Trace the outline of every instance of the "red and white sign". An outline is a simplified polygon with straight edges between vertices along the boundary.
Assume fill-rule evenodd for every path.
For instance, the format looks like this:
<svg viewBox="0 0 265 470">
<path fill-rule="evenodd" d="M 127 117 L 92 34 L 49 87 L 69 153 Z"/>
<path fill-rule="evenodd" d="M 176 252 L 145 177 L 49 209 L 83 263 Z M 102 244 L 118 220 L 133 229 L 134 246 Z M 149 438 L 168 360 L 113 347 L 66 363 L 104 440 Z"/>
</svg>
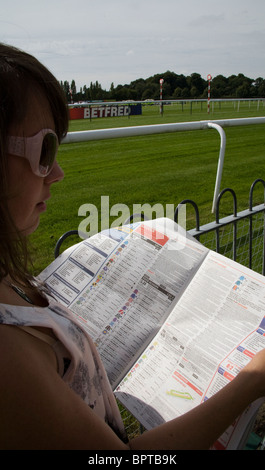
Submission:
<svg viewBox="0 0 265 470">
<path fill-rule="evenodd" d="M 117 106 L 100 106 L 74 107 L 69 109 L 70 120 L 77 119 L 90 119 L 108 117 L 113 117 L 128 116 L 130 112 L 130 107 L 127 105 L 121 105 Z"/>
</svg>

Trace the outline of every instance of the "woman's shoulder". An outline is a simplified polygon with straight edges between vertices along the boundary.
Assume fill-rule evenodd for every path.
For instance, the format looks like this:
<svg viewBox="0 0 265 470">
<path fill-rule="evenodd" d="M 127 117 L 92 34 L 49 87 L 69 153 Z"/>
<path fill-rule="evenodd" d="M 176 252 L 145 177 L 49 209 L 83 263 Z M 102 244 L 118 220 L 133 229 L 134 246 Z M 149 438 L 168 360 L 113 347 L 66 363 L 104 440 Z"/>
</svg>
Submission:
<svg viewBox="0 0 265 470">
<path fill-rule="evenodd" d="M 97 449 L 104 435 L 104 444 L 109 448 L 125 448 L 125 446 L 106 423 L 59 377 L 45 348 L 45 344 L 36 346 L 37 338 L 32 337 L 14 326 L 0 325 L 0 412 L 1 418 L 0 435 L 1 449 Z M 6 355 L 4 359 L 2 352 Z"/>
<path fill-rule="evenodd" d="M 29 366 L 33 367 L 35 362 L 36 366 L 47 367 L 48 364 L 56 369 L 57 365 L 56 358 L 54 353 L 48 342 L 42 341 L 36 336 L 29 334 L 18 326 L 10 324 L 0 324 L 0 365 L 1 375 L 7 366 L 10 372 L 10 367 L 15 366 L 14 370 L 18 371 L 19 366 L 26 370 Z"/>
</svg>

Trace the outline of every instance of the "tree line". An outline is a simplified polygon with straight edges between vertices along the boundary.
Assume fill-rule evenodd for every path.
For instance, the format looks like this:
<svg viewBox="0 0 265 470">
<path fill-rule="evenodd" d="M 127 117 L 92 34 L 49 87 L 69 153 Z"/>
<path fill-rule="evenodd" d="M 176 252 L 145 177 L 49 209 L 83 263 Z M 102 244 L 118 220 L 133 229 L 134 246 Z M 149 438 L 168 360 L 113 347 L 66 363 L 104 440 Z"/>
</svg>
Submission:
<svg viewBox="0 0 265 470">
<path fill-rule="evenodd" d="M 202 78 L 200 74 L 194 73 L 188 76 L 181 75 L 168 71 L 164 73 L 154 75 L 146 79 L 140 78 L 124 85 L 119 84 L 115 87 L 113 82 L 108 90 L 104 90 L 98 82 L 92 83 L 88 86 L 84 85 L 78 92 L 74 80 L 61 82 L 63 88 L 67 97 L 68 102 L 109 100 L 114 101 L 132 100 L 137 101 L 143 101 L 148 99 L 159 100 L 160 96 L 160 79 L 164 79 L 163 88 L 163 99 L 206 99 L 208 96 L 208 81 Z M 241 74 L 225 77 L 219 74 L 211 79 L 211 98 L 265 98 L 265 80 L 261 77 L 254 79 L 249 78 Z"/>
</svg>

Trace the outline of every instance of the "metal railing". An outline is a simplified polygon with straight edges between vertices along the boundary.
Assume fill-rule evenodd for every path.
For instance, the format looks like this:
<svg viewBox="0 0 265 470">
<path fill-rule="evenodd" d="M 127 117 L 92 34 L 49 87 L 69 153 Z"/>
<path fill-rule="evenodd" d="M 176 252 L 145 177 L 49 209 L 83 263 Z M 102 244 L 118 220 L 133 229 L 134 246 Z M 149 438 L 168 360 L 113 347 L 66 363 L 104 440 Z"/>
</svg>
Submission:
<svg viewBox="0 0 265 470">
<path fill-rule="evenodd" d="M 237 213 L 237 198 L 235 193 L 232 188 L 227 188 L 221 191 L 217 198 L 215 220 L 200 227 L 199 210 L 195 202 L 188 199 L 182 201 L 176 209 L 174 218 L 177 223 L 178 217 L 178 208 L 184 204 L 189 204 L 193 207 L 195 215 L 195 228 L 188 230 L 190 234 L 206 246 L 211 249 L 231 258 L 239 263 L 265 275 L 265 240 L 264 229 L 265 197 L 265 181 L 259 178 L 253 182 L 250 189 L 249 196 L 249 205 L 247 209 Z M 221 204 L 226 193 L 228 193 L 232 196 L 233 208 L 233 214 L 220 219 L 220 215 Z M 263 201 L 260 205 L 253 206 L 253 201 L 254 191 L 259 183 L 263 189 Z"/>
</svg>

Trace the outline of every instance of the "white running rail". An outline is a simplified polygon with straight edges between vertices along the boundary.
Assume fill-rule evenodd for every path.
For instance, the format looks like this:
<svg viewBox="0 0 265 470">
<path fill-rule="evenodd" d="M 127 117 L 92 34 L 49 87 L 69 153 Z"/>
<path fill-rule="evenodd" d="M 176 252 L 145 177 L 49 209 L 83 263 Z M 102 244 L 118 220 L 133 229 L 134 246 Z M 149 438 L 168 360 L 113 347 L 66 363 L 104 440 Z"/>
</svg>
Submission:
<svg viewBox="0 0 265 470">
<path fill-rule="evenodd" d="M 215 212 L 217 198 L 220 191 L 220 187 L 224 161 L 226 145 L 226 136 L 223 128 L 228 127 L 265 124 L 265 117 L 256 117 L 254 118 L 245 118 L 218 120 L 213 120 L 177 123 L 152 125 L 136 126 L 116 128 L 92 130 L 85 131 L 69 132 L 62 141 L 62 143 L 70 143 L 83 142 L 97 140 L 103 140 L 117 138 L 166 133 L 189 131 L 195 130 L 216 129 L 220 136 L 220 147 L 213 201 L 212 208 L 212 212 Z"/>
</svg>

